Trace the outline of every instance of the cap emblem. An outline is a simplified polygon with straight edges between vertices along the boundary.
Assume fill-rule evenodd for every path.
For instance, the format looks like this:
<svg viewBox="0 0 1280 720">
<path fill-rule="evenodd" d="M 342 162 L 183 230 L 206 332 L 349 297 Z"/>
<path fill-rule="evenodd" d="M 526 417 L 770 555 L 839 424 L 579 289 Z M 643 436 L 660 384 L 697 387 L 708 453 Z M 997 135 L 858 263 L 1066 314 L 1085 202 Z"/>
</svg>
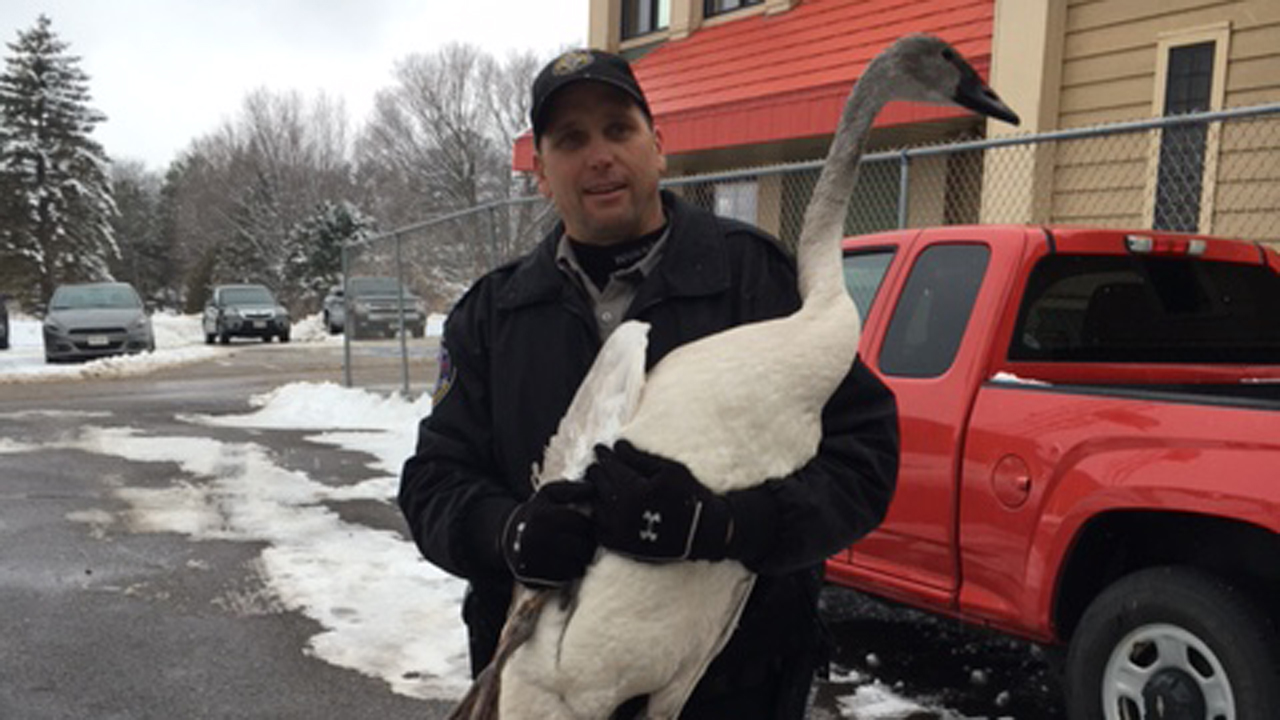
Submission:
<svg viewBox="0 0 1280 720">
<path fill-rule="evenodd" d="M 552 74 L 556 76 L 562 76 L 574 73 L 592 63 L 595 58 L 591 53 L 584 51 L 571 51 L 560 56 L 553 65 L 552 70 Z"/>
</svg>

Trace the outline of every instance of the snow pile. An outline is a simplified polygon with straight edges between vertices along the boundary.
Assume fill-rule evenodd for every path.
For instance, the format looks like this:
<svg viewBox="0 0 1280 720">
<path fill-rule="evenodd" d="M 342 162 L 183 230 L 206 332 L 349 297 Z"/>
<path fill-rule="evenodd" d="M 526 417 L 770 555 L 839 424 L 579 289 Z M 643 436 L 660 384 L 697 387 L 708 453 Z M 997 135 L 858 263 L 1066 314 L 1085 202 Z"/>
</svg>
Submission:
<svg viewBox="0 0 1280 720">
<path fill-rule="evenodd" d="M 184 365 L 234 353 L 235 347 L 206 343 L 200 315 L 159 312 L 151 315 L 156 344 L 155 352 L 109 357 L 82 363 L 48 364 L 44 358 L 42 325 L 39 319 L 20 313 L 12 314 L 10 320 L 11 348 L 0 352 L 0 384 L 115 377 L 130 377 L 148 374 L 162 368 Z M 341 344 L 344 336 L 328 334 L 319 313 L 297 320 L 291 328 L 291 348 L 295 342 L 303 347 L 317 343 Z M 441 314 L 428 317 L 427 335 L 441 334 L 444 318 Z"/>
</svg>

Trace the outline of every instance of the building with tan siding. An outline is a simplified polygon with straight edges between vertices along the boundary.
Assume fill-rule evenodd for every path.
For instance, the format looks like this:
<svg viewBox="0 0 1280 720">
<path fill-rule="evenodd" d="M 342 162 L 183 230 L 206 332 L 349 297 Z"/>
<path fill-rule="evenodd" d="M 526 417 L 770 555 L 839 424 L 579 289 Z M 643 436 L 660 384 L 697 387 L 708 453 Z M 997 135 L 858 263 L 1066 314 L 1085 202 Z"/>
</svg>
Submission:
<svg viewBox="0 0 1280 720">
<path fill-rule="evenodd" d="M 1079 128 L 1205 110 L 1220 110 L 1280 102 L 1280 3 L 1275 0 L 997 0 L 991 82 L 1024 117 L 1022 132 Z M 1137 141 L 1103 140 L 1042 147 L 1027 172 L 1022 221 L 1168 228 L 1272 241 L 1280 240 L 1280 133 L 1274 120 L 1260 122 L 1213 123 L 1205 127 L 1150 132 Z M 996 136 L 1010 131 L 993 123 L 989 131 Z M 985 220 L 1016 219 L 996 215 Z"/>
<path fill-rule="evenodd" d="M 906 32 L 932 32 L 955 44 L 1024 120 L 1018 129 L 951 110 L 892 104 L 876 124 L 871 150 L 1088 127 L 1186 113 L 1280 102 L 1280 0 L 739 0 L 591 0 L 589 45 L 629 55 L 664 132 L 672 173 L 687 175 L 821 158 L 849 86 L 875 52 Z M 983 160 L 940 156 L 915 161 L 907 181 L 893 171 L 863 174 L 864 203 L 895 203 L 898 182 L 910 188 L 905 220 L 912 225 L 981 221 L 1036 222 L 1167 228 L 1280 242 L 1280 119 L 1218 123 L 1019 148 L 1016 163 L 990 151 Z M 763 176 L 746 186 L 716 188 L 717 200 L 750 207 L 758 223 L 785 236 L 786 208 L 798 205 L 808 186 Z M 516 146 L 516 169 L 530 169 L 532 148 L 526 136 Z M 973 186 L 968 199 L 961 183 Z"/>
</svg>

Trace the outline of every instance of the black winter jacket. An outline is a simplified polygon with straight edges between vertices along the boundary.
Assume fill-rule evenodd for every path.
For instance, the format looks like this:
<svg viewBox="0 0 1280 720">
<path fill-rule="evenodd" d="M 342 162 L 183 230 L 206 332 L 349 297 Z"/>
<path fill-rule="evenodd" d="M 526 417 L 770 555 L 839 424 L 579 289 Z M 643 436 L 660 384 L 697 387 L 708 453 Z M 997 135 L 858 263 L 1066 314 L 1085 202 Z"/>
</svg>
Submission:
<svg viewBox="0 0 1280 720">
<path fill-rule="evenodd" d="M 497 543 L 508 512 L 531 494 L 531 472 L 601 345 L 588 298 L 556 265 L 555 252 L 563 227 L 557 227 L 529 255 L 484 275 L 460 300 L 445 323 L 441 373 L 431 414 L 421 421 L 416 454 L 405 463 L 398 500 L 418 546 L 426 559 L 471 583 L 463 614 L 470 630 L 473 671 L 479 671 L 491 657 L 511 594 L 511 579 Z M 897 413 L 893 394 L 858 360 L 823 412 L 824 436 L 817 456 L 794 475 L 768 483 L 779 508 L 779 537 L 773 549 L 752 569 L 760 575 L 737 632 L 702 681 L 714 683 L 714 674 L 738 675 L 739 665 L 811 655 L 817 644 L 816 599 L 822 561 L 874 528 L 884 516 L 895 485 L 898 459 Z M 650 367 L 676 346 L 739 324 L 786 315 L 799 306 L 793 264 L 769 237 L 745 224 L 715 216 L 664 191 L 663 199 L 671 229 L 660 263 L 641 285 L 627 315 L 650 323 L 647 363 Z"/>
</svg>

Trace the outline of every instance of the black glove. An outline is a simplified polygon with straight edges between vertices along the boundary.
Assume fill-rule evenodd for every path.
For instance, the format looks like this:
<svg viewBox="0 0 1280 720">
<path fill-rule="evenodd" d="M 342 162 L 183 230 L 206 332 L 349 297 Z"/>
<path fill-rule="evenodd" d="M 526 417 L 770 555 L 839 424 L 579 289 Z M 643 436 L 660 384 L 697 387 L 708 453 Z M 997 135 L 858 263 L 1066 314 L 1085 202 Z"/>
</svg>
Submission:
<svg viewBox="0 0 1280 720">
<path fill-rule="evenodd" d="M 545 588 L 561 586 L 582 576 L 595 555 L 597 544 L 592 520 L 572 505 L 589 502 L 594 493 L 594 489 L 581 482 L 555 481 L 545 484 L 527 501 L 516 507 L 507 521 L 502 536 L 503 557 L 517 580 L 528 586 Z"/>
<path fill-rule="evenodd" d="M 684 464 L 639 450 L 623 439 L 612 449 L 600 445 L 596 447 L 597 461 L 586 469 L 586 479 L 597 491 L 592 515 L 600 545 L 638 559 L 659 562 L 685 559 L 716 561 L 731 558 L 752 562 L 767 550 L 776 533 L 777 511 L 767 489 L 762 487 L 718 496 L 701 484 Z"/>
</svg>

